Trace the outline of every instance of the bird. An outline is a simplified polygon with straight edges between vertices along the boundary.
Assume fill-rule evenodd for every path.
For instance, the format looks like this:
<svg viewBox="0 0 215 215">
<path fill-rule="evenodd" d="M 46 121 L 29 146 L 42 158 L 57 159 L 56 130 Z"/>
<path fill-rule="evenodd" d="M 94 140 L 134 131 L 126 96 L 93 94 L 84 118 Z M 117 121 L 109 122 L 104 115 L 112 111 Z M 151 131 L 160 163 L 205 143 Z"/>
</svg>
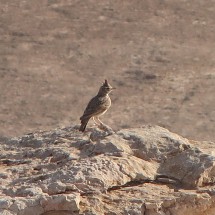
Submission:
<svg viewBox="0 0 215 215">
<path fill-rule="evenodd" d="M 97 125 L 101 128 L 105 128 L 105 124 L 100 121 L 99 117 L 102 115 L 110 108 L 111 104 L 111 100 L 109 96 L 109 94 L 112 90 L 116 89 L 110 85 L 106 79 L 100 88 L 97 94 L 97 95 L 90 100 L 82 116 L 80 117 L 81 123 L 79 130 L 80 131 L 84 132 L 89 121 L 92 118 Z"/>
</svg>

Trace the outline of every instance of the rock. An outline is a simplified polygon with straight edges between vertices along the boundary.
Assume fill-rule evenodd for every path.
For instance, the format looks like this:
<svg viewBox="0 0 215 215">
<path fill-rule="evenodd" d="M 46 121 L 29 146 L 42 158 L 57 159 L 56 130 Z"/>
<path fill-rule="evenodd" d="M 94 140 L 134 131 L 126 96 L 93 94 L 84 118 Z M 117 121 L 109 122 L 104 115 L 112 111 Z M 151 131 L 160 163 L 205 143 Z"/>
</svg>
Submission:
<svg viewBox="0 0 215 215">
<path fill-rule="evenodd" d="M 12 199 L 9 197 L 5 197 L 7 198 L 1 198 L 0 201 L 0 209 L 5 209 L 9 208 L 12 204 Z"/>
<path fill-rule="evenodd" d="M 133 153 L 127 142 L 121 138 L 120 138 L 116 135 L 113 135 L 109 136 L 104 139 L 99 141 L 95 144 L 93 149 L 92 152 L 96 154 L 111 154 L 116 155 L 122 153 L 126 153 L 132 155 Z"/>
<path fill-rule="evenodd" d="M 63 150 L 60 149 L 60 147 L 57 151 L 53 151 L 52 155 L 52 159 L 51 157 L 50 162 L 58 162 L 63 160 L 69 158 L 70 154 L 67 152 Z"/>
<path fill-rule="evenodd" d="M 80 210 L 79 206 L 80 200 L 80 195 L 78 194 L 69 194 L 67 195 L 61 194 L 59 195 L 55 195 L 46 197 L 41 200 L 40 201 L 41 206 L 43 207 L 45 211 L 61 210 L 72 211 L 70 212 L 78 211 Z"/>
<path fill-rule="evenodd" d="M 89 129 L 89 132 L 82 133 L 71 127 L 45 132 L 36 132 L 20 138 L 5 139 L 0 146 L 1 152 L 0 158 L 1 182 L 0 214 L 32 215 L 107 214 L 114 214 L 181 215 L 187 214 L 192 215 L 215 215 L 215 143 L 191 141 L 158 126 L 145 126 L 141 128 L 125 129 L 116 132 L 108 133 L 99 129 Z M 35 140 L 39 140 L 41 144 L 34 144 Z"/>
<path fill-rule="evenodd" d="M 18 214 L 20 210 L 21 211 L 22 211 L 26 209 L 27 207 L 26 201 L 23 199 L 22 199 L 16 198 L 18 199 L 14 199 L 13 203 L 10 207 L 9 210 L 12 211 L 13 211 Z"/>
<path fill-rule="evenodd" d="M 0 214 L 3 215 L 16 215 L 16 213 L 11 211 L 6 210 L 2 209 L 4 210 L 0 209 Z"/>
<path fill-rule="evenodd" d="M 48 189 L 47 192 L 50 196 L 51 195 L 65 192 L 66 188 L 66 185 L 59 181 L 52 183 L 50 183 L 47 188 Z"/>
<path fill-rule="evenodd" d="M 40 204 L 39 205 L 39 201 L 40 197 L 32 198 L 26 198 L 20 197 L 22 198 L 17 198 L 13 199 L 13 203 L 9 209 L 11 211 L 15 212 L 15 214 L 22 215 L 30 215 L 28 214 L 37 215 L 41 215 L 44 211 L 44 210 Z"/>
<path fill-rule="evenodd" d="M 158 162 L 163 162 L 167 159 L 167 155 L 168 156 L 182 152 L 186 147 L 190 148 L 190 144 L 188 140 L 170 132 L 168 130 L 158 126 L 146 126 L 141 129 L 126 129 L 122 130 L 117 133 L 118 135 L 123 137 L 124 139 L 128 141 L 128 143 L 133 151 L 135 156 L 145 160 L 152 160 L 152 159 Z"/>
<path fill-rule="evenodd" d="M 114 134 L 114 131 L 110 128 L 104 129 L 106 130 L 101 130 L 97 128 L 95 129 L 91 129 L 90 140 L 94 142 L 95 141 L 100 140 L 110 135 Z"/>
<path fill-rule="evenodd" d="M 118 134 L 128 141 L 133 151 L 134 149 L 134 155 L 141 158 L 145 160 L 153 160 L 159 162 L 160 164 L 158 171 L 159 174 L 163 174 L 177 179 L 188 186 L 202 186 L 209 183 L 214 183 L 214 175 L 213 171 L 215 158 L 204 152 L 204 149 L 200 149 L 194 146 L 191 146 L 191 144 L 188 140 L 170 132 L 166 129 L 157 126 L 153 127 L 151 126 L 147 126 L 142 129 L 137 129 L 123 130 L 118 132 Z M 181 165 L 183 162 L 183 166 Z"/>
<path fill-rule="evenodd" d="M 16 195 L 19 196 L 24 196 L 22 197 L 27 196 L 25 197 L 30 196 L 35 196 L 43 194 L 43 192 L 41 188 L 39 187 L 28 187 L 24 188 L 26 187 L 22 187 L 20 188 L 16 191 Z"/>
<path fill-rule="evenodd" d="M 41 137 L 37 137 L 33 135 L 35 134 L 29 134 L 31 135 L 26 135 L 21 138 L 19 142 L 20 145 L 22 145 L 22 147 L 28 147 L 37 148 L 42 146 L 43 142 Z"/>
<path fill-rule="evenodd" d="M 8 178 L 8 174 L 4 173 L 0 173 L 0 179 L 7 179 Z"/>
</svg>

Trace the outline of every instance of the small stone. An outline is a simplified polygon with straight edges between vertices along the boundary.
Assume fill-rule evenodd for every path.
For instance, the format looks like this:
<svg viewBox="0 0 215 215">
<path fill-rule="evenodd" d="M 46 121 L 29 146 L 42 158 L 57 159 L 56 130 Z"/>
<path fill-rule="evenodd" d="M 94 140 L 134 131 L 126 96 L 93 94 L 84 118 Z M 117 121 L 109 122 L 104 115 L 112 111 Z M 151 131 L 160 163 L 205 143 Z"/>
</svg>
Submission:
<svg viewBox="0 0 215 215">
<path fill-rule="evenodd" d="M 30 196 L 35 196 L 43 194 L 43 192 L 41 188 L 37 187 L 32 187 L 30 188 L 21 188 L 17 190 L 16 195 L 19 196 L 27 196 L 25 197 Z"/>
<path fill-rule="evenodd" d="M 0 214 L 3 215 L 18 215 L 14 212 L 10 211 L 4 209 L 0 209 Z"/>
<path fill-rule="evenodd" d="M 40 201 L 41 206 L 43 207 L 45 211 L 60 210 L 66 210 L 75 211 L 79 211 L 80 195 L 76 193 L 77 194 L 63 194 L 50 196 L 45 198 Z"/>
<path fill-rule="evenodd" d="M 51 195 L 60 193 L 64 193 L 66 189 L 66 185 L 59 181 L 57 182 L 52 183 L 47 186 L 48 190 L 48 194 Z"/>
<path fill-rule="evenodd" d="M 12 204 L 12 199 L 8 197 L 4 197 L 6 198 L 0 198 L 0 209 L 5 209 L 9 208 Z"/>
</svg>

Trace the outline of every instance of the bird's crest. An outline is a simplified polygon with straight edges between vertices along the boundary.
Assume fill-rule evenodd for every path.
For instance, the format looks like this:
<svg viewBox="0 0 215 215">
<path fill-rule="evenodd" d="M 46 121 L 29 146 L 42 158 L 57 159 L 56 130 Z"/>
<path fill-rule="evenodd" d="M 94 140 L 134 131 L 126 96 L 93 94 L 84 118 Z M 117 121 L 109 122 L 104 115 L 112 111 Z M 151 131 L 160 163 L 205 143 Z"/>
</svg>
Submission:
<svg viewBox="0 0 215 215">
<path fill-rule="evenodd" d="M 108 82 L 105 78 L 105 80 L 102 86 L 102 87 L 107 88 L 112 88 L 112 87 Z"/>
</svg>

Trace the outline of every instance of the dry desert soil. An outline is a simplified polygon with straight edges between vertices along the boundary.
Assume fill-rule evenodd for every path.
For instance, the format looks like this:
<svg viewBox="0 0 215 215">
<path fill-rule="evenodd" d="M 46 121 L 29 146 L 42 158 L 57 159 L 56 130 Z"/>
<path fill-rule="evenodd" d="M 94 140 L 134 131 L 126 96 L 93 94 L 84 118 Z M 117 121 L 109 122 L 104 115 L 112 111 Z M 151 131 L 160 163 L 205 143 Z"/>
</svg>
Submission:
<svg viewBox="0 0 215 215">
<path fill-rule="evenodd" d="M 49 129 L 79 123 L 79 118 L 90 98 L 94 96 L 105 77 L 117 89 L 111 94 L 112 102 L 112 107 L 103 117 L 104 122 L 116 130 L 129 127 L 138 127 L 144 124 L 156 124 L 167 128 L 185 137 L 202 140 L 215 140 L 215 134 L 215 24 L 215 1 L 209 0 L 200 0 L 196 1 L 182 0 L 87 0 L 0 0 L 0 136 L 7 136 L 21 135 L 39 129 Z"/>
</svg>

